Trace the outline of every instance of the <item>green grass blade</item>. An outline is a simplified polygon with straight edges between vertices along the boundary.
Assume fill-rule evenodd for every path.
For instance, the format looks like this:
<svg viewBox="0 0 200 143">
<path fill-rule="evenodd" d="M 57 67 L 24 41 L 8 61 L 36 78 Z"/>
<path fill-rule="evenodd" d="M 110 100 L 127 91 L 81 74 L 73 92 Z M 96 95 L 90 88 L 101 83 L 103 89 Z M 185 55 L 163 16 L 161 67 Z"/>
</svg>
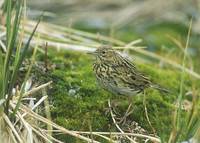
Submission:
<svg viewBox="0 0 200 143">
<path fill-rule="evenodd" d="M 41 16 L 38 21 L 34 29 L 33 30 L 33 31 L 30 36 L 26 44 L 25 45 L 21 55 L 20 56 L 18 61 L 14 69 L 11 79 L 11 83 L 15 83 L 16 79 L 17 79 L 17 75 L 20 67 L 24 59 L 28 49 L 30 45 L 31 40 L 41 20 L 42 16 Z M 6 109 L 8 109 L 9 103 L 11 98 L 11 94 L 7 94 L 9 95 L 7 99 L 6 105 Z M 11 91 L 10 89 L 9 91 Z"/>
<path fill-rule="evenodd" d="M 12 36 L 10 36 L 11 32 L 11 18 L 12 8 L 11 10 L 12 5 L 11 0 L 7 0 L 5 1 L 6 13 L 6 28 L 7 26 L 6 31 L 6 36 L 7 40 L 5 41 L 7 41 L 7 45 L 8 45 L 10 37 Z"/>
<path fill-rule="evenodd" d="M 4 78 L 3 77 L 3 54 L 1 50 L 0 53 L 0 99 L 3 99 L 4 96 L 3 91 Z"/>
<path fill-rule="evenodd" d="M 20 4 L 24 2 L 22 0 L 18 0 L 16 4 L 16 13 L 13 26 L 12 36 L 11 41 L 11 46 L 10 44 L 11 48 L 17 47 L 14 45 L 16 45 L 16 41 L 18 32 L 21 19 L 22 11 L 22 4 Z"/>
<path fill-rule="evenodd" d="M 28 40 L 24 47 L 24 48 L 21 55 L 20 54 L 19 60 L 16 66 L 15 67 L 14 71 L 12 75 L 12 80 L 11 81 L 15 82 L 16 80 L 17 75 L 16 77 L 17 73 L 18 75 L 18 71 L 20 67 L 20 66 L 22 63 L 22 62 L 24 59 L 28 49 L 32 38 L 41 20 L 41 18 L 40 18 L 37 23 L 35 27 Z"/>
<path fill-rule="evenodd" d="M 15 6 L 16 12 L 13 25 L 12 23 L 11 25 L 12 13 L 12 7 L 11 5 L 12 1 L 10 0 L 8 0 L 7 5 L 7 22 L 6 29 L 7 29 L 6 33 L 7 39 L 6 38 L 7 44 L 6 43 L 7 48 L 6 57 L 4 63 L 4 78 L 5 80 L 3 90 L 4 93 L 2 94 L 7 94 L 8 96 L 7 100 L 10 100 L 10 98 L 12 90 L 14 83 L 11 78 L 13 78 L 10 76 L 11 72 L 10 67 L 13 66 L 12 59 L 11 61 L 12 56 L 15 51 L 14 48 L 16 47 L 15 45 L 17 37 L 17 35 L 19 28 L 20 21 L 22 10 L 22 5 L 21 0 L 17 1 Z M 6 103 L 5 113 L 7 114 L 8 112 L 8 107 Z M 5 102 L 8 103 L 8 101 Z M 13 70 L 12 72 L 14 72 Z"/>
<path fill-rule="evenodd" d="M 22 8 L 21 0 L 19 1 L 18 1 L 16 5 L 17 5 L 16 9 L 17 9 L 16 15 L 15 16 L 14 25 L 12 33 L 13 33 L 12 36 L 11 42 L 9 50 L 10 50 L 8 57 L 8 59 L 6 60 L 11 61 L 12 50 L 13 51 L 14 51 L 14 47 L 16 47 L 15 44 L 16 46 L 16 41 L 19 28 L 20 20 L 21 20 Z M 8 90 L 8 94 L 9 96 L 11 92 L 14 84 L 14 82 L 10 82 L 10 84 Z M 17 56 L 14 61 L 18 61 L 19 60 Z M 20 52 L 19 50 L 18 52 Z M 18 54 L 17 52 L 16 54 Z M 13 72 L 15 72 L 14 70 Z"/>
<path fill-rule="evenodd" d="M 11 13 L 12 13 L 11 9 L 12 5 L 11 0 L 7 0 L 7 2 L 6 0 L 4 4 L 5 4 L 4 8 L 5 6 L 6 16 L 6 46 L 7 48 L 6 57 L 4 61 L 4 66 L 3 68 L 4 72 L 3 70 L 4 80 L 5 84 L 3 84 L 3 89 L 2 91 L 4 95 L 6 93 L 4 93 L 7 87 L 8 83 L 7 77 L 8 71 L 7 72 L 9 62 L 8 57 L 10 50 L 9 51 L 9 46 L 8 46 L 10 42 L 11 36 L 10 37 L 11 33 Z"/>
<path fill-rule="evenodd" d="M 176 123 L 176 128 L 178 131 L 177 135 L 175 139 L 175 142 L 177 142 L 179 138 L 180 137 L 182 136 L 184 131 L 183 129 L 184 125 L 182 121 L 181 122 L 182 118 L 181 115 L 182 111 L 181 106 L 182 106 L 183 94 L 183 88 L 185 80 L 185 71 L 183 68 L 181 75 L 180 88 L 180 92 L 178 98 L 178 108 L 176 112 L 177 112 Z M 189 25 L 188 36 L 187 34 L 187 39 L 184 51 L 183 61 L 182 62 L 182 66 L 185 67 L 186 55 L 187 50 L 189 45 L 190 38 L 192 26 L 192 18 Z"/>
<path fill-rule="evenodd" d="M 12 56 L 11 56 L 14 50 L 15 44 L 17 37 L 17 32 L 19 28 L 19 26 L 22 10 L 21 12 L 22 7 L 21 0 L 17 1 L 16 6 L 16 12 L 14 22 L 12 27 L 11 21 L 12 17 L 12 4 L 11 0 L 8 0 L 6 4 L 7 4 L 7 10 L 6 25 L 6 38 L 7 43 L 6 44 L 7 48 L 6 57 L 4 65 L 4 71 L 5 81 L 6 83 L 4 88 L 5 92 L 8 92 L 9 88 L 11 88 L 7 86 L 10 85 L 8 80 L 7 77 L 10 77 L 9 65 L 10 65 L 12 60 L 11 59 Z"/>
<path fill-rule="evenodd" d="M 35 56 L 37 51 L 37 47 L 35 47 L 34 50 L 31 60 L 31 64 L 30 64 L 27 72 L 25 77 L 24 81 L 20 90 L 20 96 L 18 100 L 15 108 L 13 112 L 13 114 L 14 116 L 19 108 L 21 102 L 21 98 L 22 99 L 25 87 L 25 85 L 28 80 L 32 67 L 35 61 Z"/>
</svg>

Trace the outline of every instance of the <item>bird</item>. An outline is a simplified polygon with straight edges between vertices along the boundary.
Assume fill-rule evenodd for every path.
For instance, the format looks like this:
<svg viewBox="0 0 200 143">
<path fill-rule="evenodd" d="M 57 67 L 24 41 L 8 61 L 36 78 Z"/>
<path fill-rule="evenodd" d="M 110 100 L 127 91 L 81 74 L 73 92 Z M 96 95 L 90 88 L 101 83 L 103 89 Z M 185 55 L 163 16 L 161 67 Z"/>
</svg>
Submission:
<svg viewBox="0 0 200 143">
<path fill-rule="evenodd" d="M 95 56 L 95 60 L 93 64 L 93 70 L 97 80 L 98 84 L 104 89 L 109 91 L 114 94 L 120 95 L 133 96 L 138 94 L 142 92 L 147 88 L 153 88 L 159 90 L 159 91 L 168 93 L 169 91 L 158 84 L 153 83 L 153 82 L 138 69 L 135 64 L 125 57 L 123 57 L 120 53 L 116 51 L 111 47 L 106 45 L 105 47 L 105 45 L 98 48 L 91 54 Z"/>
</svg>

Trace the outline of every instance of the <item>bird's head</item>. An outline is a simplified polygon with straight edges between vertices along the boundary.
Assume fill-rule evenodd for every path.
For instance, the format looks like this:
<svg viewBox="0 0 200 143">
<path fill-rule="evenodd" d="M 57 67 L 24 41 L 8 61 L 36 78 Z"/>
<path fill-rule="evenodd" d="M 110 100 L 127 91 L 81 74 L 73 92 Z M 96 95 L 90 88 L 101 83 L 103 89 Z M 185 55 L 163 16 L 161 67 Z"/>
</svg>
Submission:
<svg viewBox="0 0 200 143">
<path fill-rule="evenodd" d="M 114 62 L 116 55 L 116 53 L 111 47 L 107 46 L 103 46 L 98 48 L 96 49 L 98 50 L 96 50 L 92 53 L 96 58 L 97 61 L 102 62 Z"/>
</svg>

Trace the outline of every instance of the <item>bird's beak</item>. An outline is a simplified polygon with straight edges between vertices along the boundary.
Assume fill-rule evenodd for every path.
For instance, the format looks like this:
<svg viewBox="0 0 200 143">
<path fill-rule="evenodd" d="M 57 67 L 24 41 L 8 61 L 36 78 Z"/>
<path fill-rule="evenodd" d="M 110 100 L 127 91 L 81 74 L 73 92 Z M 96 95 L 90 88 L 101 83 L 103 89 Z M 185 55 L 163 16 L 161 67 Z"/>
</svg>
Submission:
<svg viewBox="0 0 200 143">
<path fill-rule="evenodd" d="M 95 51 L 91 52 L 87 52 L 87 54 L 92 55 L 96 55 L 98 53 Z"/>
</svg>

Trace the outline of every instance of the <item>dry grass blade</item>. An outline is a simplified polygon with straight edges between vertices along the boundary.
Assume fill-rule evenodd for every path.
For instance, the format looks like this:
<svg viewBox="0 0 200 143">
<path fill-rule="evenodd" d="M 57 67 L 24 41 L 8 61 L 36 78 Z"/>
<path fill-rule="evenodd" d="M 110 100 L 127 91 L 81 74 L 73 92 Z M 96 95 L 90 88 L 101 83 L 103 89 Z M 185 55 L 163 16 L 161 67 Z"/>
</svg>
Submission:
<svg viewBox="0 0 200 143">
<path fill-rule="evenodd" d="M 8 143 L 18 143 L 18 142 L 15 137 L 11 129 L 8 129 L 9 135 L 9 140 L 5 142 Z M 5 141 L 5 135 L 4 138 L 3 137 L 1 141 L 3 142 Z M 3 140 L 4 141 L 2 141 L 2 140 Z"/>
<path fill-rule="evenodd" d="M 51 115 L 49 101 L 48 100 L 44 100 L 44 102 L 46 117 L 47 119 L 51 120 Z M 43 89 L 42 92 L 43 96 L 44 96 L 48 97 L 46 89 Z M 50 125 L 48 125 L 47 128 L 48 130 L 53 130 L 53 127 Z M 52 132 L 50 131 L 48 133 L 49 136 L 52 136 Z"/>
<path fill-rule="evenodd" d="M 51 81 L 49 82 L 34 88 L 29 91 L 23 94 L 25 95 L 22 96 L 28 96 L 44 88 L 48 86 L 53 82 Z"/>
<path fill-rule="evenodd" d="M 48 134 L 46 134 L 46 136 L 56 143 L 65 143 L 55 138 Z"/>
<path fill-rule="evenodd" d="M 32 110 L 36 109 L 40 104 L 48 98 L 48 96 L 44 96 L 30 109 Z"/>
<path fill-rule="evenodd" d="M 46 98 L 47 100 L 47 96 L 43 96 L 31 109 L 32 110 L 36 109 Z M 25 117 L 27 114 L 27 112 L 26 112 L 22 114 L 22 117 Z M 18 121 L 18 120 L 14 123 L 16 124 Z"/>
<path fill-rule="evenodd" d="M 110 138 L 100 134 L 92 132 L 89 133 L 100 137 L 112 143 L 118 143 L 118 141 L 115 141 Z"/>
<path fill-rule="evenodd" d="M 100 40 L 98 39 L 111 43 L 116 43 L 118 45 L 122 45 L 120 46 L 124 45 L 124 42 L 121 41 L 113 38 L 101 35 L 99 35 L 83 31 L 79 30 L 74 30 L 76 29 L 66 27 L 64 28 L 60 26 L 58 26 L 51 24 L 45 24 L 44 22 L 44 26 L 47 27 L 51 27 L 59 31 L 63 31 L 67 33 L 73 34 L 83 37 L 87 37 L 87 39 L 89 39 Z M 33 22 L 32 24 L 34 24 Z"/>
<path fill-rule="evenodd" d="M 44 123 L 52 126 L 57 129 L 58 129 L 62 132 L 75 137 L 83 140 L 88 142 L 99 143 L 98 141 L 92 140 L 88 138 L 81 135 L 75 133 L 60 126 L 45 118 L 39 115 L 32 111 L 28 108 L 26 106 L 22 106 L 24 107 L 21 107 L 21 110 L 28 113 L 29 115 L 35 119 L 40 121 Z"/>
<path fill-rule="evenodd" d="M 14 134 L 17 139 L 19 143 L 23 143 L 23 141 L 19 134 L 18 133 L 15 128 L 12 124 L 12 123 L 5 113 L 3 113 L 3 117 L 6 122 Z"/>
<path fill-rule="evenodd" d="M 27 142 L 32 143 L 33 143 L 33 136 L 32 131 L 30 126 L 25 120 L 22 115 L 18 112 L 17 111 L 17 115 L 21 121 L 22 124 L 23 122 L 23 125 L 25 128 L 28 134 L 26 138 Z"/>
<path fill-rule="evenodd" d="M 126 135 L 136 137 L 148 139 L 152 141 L 157 143 L 161 143 L 160 139 L 158 138 L 146 135 L 134 133 L 128 133 L 114 132 L 92 132 L 92 134 L 96 134 L 107 135 L 116 135 L 125 136 Z M 91 134 L 91 132 L 77 131 L 73 131 L 73 132 L 81 134 Z"/>
<path fill-rule="evenodd" d="M 125 48 L 132 47 L 132 46 L 142 42 L 142 39 L 140 39 L 132 41 L 125 46 Z"/>
<path fill-rule="evenodd" d="M 49 143 L 53 143 L 49 138 L 48 140 L 48 136 L 47 138 L 44 134 L 43 136 L 43 133 L 42 133 L 33 127 L 31 126 L 32 129 L 36 134 Z"/>
</svg>

